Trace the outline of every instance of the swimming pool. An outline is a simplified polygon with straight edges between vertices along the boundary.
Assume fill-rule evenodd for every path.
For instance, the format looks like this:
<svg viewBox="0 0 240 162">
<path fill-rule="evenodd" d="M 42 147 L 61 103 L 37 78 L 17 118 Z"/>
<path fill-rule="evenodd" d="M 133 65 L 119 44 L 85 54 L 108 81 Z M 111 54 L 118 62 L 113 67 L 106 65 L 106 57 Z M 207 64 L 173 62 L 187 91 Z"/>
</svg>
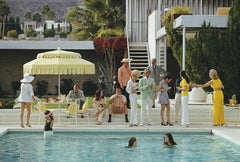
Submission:
<svg viewBox="0 0 240 162">
<path fill-rule="evenodd" d="M 166 161 L 170 162 L 189 161 L 239 161 L 240 157 L 239 153 L 240 151 L 240 146 L 234 144 L 220 137 L 214 136 L 210 133 L 173 133 L 174 139 L 177 143 L 176 146 L 169 148 L 163 147 L 163 133 L 137 133 L 115 132 L 111 133 L 107 132 L 106 133 L 98 132 L 100 133 L 93 132 L 89 133 L 81 132 L 67 133 L 59 132 L 55 132 L 54 136 L 50 139 L 43 139 L 43 133 L 10 132 L 0 137 L 0 161 L 60 161 L 99 161 L 97 162 L 106 161 L 114 162 L 131 161 L 149 161 L 153 162 Z M 128 139 L 133 136 L 137 138 L 138 144 L 137 148 L 124 148 L 128 143 Z"/>
</svg>

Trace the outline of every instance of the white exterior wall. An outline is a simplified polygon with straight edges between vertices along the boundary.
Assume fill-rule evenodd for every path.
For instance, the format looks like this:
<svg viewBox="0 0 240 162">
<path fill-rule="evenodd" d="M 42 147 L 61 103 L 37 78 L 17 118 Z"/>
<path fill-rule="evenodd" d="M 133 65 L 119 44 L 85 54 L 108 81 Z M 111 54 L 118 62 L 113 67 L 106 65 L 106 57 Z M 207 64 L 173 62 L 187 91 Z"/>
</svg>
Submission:
<svg viewBox="0 0 240 162">
<path fill-rule="evenodd" d="M 148 22 L 148 42 L 150 55 L 150 59 L 155 58 L 156 58 L 157 53 L 156 46 L 156 34 L 157 30 L 159 30 L 161 26 L 160 25 L 160 12 L 156 10 L 155 11 L 154 10 L 150 16 L 149 15 Z"/>
</svg>

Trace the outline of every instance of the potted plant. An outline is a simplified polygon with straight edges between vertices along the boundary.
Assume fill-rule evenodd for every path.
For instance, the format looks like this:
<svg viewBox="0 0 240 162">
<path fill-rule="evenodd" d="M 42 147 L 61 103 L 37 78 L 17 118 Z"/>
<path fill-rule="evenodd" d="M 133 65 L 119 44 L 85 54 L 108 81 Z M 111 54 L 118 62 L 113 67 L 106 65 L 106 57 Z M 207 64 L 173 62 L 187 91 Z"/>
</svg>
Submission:
<svg viewBox="0 0 240 162">
<path fill-rule="evenodd" d="M 166 22 L 170 21 L 175 19 L 181 15 L 191 15 L 192 13 L 191 9 L 188 7 L 171 7 L 173 8 L 169 8 L 171 9 L 165 13 L 162 17 L 162 26 L 165 26 L 166 24 Z"/>
</svg>

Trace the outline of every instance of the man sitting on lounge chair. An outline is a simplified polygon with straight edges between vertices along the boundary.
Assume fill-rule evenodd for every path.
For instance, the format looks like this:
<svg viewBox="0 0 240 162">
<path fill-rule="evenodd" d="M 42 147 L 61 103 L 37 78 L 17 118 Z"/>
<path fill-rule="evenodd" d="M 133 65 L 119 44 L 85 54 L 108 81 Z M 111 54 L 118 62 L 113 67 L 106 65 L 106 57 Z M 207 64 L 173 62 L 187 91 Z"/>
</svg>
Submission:
<svg viewBox="0 0 240 162">
<path fill-rule="evenodd" d="M 76 102 L 80 105 L 79 107 L 80 111 L 82 108 L 83 103 L 84 105 L 84 94 L 82 90 L 80 90 L 80 86 L 77 84 L 75 84 L 73 88 L 74 89 L 70 91 L 66 98 L 68 102 Z"/>
</svg>

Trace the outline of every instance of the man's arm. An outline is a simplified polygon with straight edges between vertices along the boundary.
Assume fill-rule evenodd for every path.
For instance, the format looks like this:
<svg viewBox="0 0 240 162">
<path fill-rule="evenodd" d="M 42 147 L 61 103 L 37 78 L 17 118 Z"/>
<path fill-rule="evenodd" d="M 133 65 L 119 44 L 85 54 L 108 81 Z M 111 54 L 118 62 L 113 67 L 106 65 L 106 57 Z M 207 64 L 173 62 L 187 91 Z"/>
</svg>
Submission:
<svg viewBox="0 0 240 162">
<path fill-rule="evenodd" d="M 72 98 L 72 91 L 71 89 L 66 97 L 67 101 L 68 100 Z"/>
</svg>

